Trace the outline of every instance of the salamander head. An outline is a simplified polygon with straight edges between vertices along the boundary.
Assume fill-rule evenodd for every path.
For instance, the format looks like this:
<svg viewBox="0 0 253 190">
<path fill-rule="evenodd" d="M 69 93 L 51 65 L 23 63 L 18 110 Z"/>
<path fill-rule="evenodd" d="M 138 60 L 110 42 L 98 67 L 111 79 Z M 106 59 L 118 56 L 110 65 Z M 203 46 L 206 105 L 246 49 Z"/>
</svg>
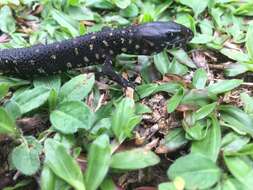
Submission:
<svg viewBox="0 0 253 190">
<path fill-rule="evenodd" d="M 171 48 L 175 48 L 183 46 L 193 38 L 193 33 L 191 30 L 184 26 L 180 24 L 178 24 L 174 22 L 150 22 L 152 23 L 148 23 L 141 25 L 138 26 L 136 31 L 136 35 L 141 44 L 145 47 L 149 49 L 149 51 L 153 51 L 157 52 L 161 51 L 166 47 L 170 49 Z"/>
</svg>

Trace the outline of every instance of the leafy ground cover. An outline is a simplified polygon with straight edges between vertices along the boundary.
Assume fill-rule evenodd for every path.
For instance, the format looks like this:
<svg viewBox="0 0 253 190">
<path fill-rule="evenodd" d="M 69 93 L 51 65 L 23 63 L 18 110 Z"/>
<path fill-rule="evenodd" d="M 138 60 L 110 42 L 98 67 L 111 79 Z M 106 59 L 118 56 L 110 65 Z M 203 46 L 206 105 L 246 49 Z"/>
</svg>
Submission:
<svg viewBox="0 0 253 190">
<path fill-rule="evenodd" d="M 243 190 L 253 189 L 253 146 L 252 142 L 253 128 L 252 70 L 253 66 L 253 25 L 251 21 L 253 14 L 253 3 L 249 0 L 240 1 L 236 0 L 164 0 L 51 0 L 0 0 L 0 48 L 28 47 L 35 44 L 62 40 L 98 30 L 105 26 L 114 27 L 121 27 L 132 24 L 161 20 L 174 20 L 192 29 L 195 37 L 185 49 L 164 51 L 156 56 L 144 56 L 120 55 L 115 60 L 114 69 L 138 85 L 134 93 L 131 89 L 125 90 L 105 78 L 95 79 L 94 71 L 98 66 L 90 67 L 54 76 L 29 80 L 18 79 L 13 76 L 0 76 L 0 96 L 1 100 L 0 117 L 0 189 L 34 189 L 51 190 L 58 189 L 95 190 L 120 190 L 124 189 L 147 190 L 180 190 L 184 189 Z"/>
</svg>

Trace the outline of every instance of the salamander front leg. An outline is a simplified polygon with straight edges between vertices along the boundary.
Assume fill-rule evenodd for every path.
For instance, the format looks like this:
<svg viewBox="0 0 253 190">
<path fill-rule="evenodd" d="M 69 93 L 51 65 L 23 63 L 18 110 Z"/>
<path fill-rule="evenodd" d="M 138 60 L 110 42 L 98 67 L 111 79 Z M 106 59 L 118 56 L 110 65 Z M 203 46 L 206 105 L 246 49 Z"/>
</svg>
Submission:
<svg viewBox="0 0 253 190">
<path fill-rule="evenodd" d="M 129 81 L 125 79 L 120 75 L 116 73 L 113 69 L 112 64 L 112 60 L 109 58 L 107 58 L 104 63 L 102 67 L 102 73 L 108 77 L 110 79 L 116 82 L 121 86 L 124 87 L 128 87 L 135 88 L 135 85 Z"/>
</svg>

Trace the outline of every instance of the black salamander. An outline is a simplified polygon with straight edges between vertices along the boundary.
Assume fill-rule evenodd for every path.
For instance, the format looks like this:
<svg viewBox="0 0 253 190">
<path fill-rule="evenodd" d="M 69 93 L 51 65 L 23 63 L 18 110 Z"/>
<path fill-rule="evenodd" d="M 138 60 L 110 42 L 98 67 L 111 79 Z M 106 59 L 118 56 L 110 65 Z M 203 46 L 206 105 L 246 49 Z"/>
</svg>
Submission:
<svg viewBox="0 0 253 190">
<path fill-rule="evenodd" d="M 180 47 L 184 45 L 192 39 L 193 35 L 192 31 L 184 26 L 173 22 L 152 22 L 146 24 L 131 26 L 121 29 L 105 29 L 99 32 L 93 33 L 67 40 L 46 45 L 37 45 L 26 48 L 5 49 L 0 51 L 0 71 L 3 73 L 8 73 L 17 75 L 25 78 L 37 75 L 47 75 L 59 73 L 70 69 L 84 67 L 93 64 L 103 64 L 102 71 L 106 75 L 111 79 L 125 87 L 127 86 L 131 86 L 129 82 L 119 75 L 114 72 L 112 66 L 112 58 L 119 54 L 123 53 L 139 55 L 149 55 L 160 52 L 165 48 L 171 48 Z"/>
</svg>

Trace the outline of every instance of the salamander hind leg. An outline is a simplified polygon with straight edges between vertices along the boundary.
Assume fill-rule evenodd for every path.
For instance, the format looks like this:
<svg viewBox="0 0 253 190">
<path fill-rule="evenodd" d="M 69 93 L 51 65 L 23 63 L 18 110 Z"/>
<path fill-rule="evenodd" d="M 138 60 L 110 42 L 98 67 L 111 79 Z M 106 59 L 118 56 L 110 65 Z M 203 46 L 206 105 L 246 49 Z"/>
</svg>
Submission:
<svg viewBox="0 0 253 190">
<path fill-rule="evenodd" d="M 108 77 L 110 79 L 116 82 L 121 86 L 125 88 L 128 87 L 135 88 L 135 85 L 129 81 L 125 79 L 120 75 L 116 73 L 113 69 L 112 64 L 112 60 L 110 58 L 106 58 L 106 59 L 102 67 L 102 73 Z"/>
</svg>

